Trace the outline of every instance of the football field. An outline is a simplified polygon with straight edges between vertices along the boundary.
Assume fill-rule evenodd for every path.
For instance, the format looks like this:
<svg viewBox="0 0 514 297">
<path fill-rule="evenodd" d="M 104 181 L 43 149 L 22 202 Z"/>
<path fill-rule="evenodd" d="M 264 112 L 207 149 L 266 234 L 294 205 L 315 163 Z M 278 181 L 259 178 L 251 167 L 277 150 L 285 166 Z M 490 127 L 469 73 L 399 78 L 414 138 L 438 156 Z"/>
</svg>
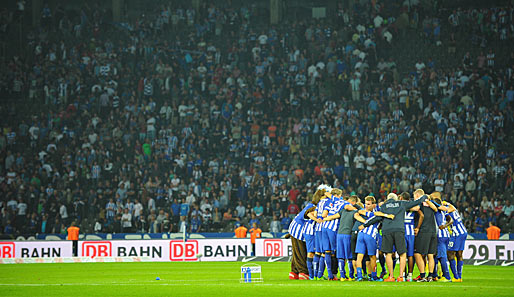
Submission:
<svg viewBox="0 0 514 297">
<path fill-rule="evenodd" d="M 484 266 L 463 266 L 463 283 L 394 283 L 372 282 L 310 281 L 288 280 L 290 263 L 280 262 L 271 263 L 256 262 L 262 266 L 264 283 L 240 283 L 240 272 L 241 262 L 197 262 L 154 263 L 88 263 L 66 264 L 0 264 L 0 296 L 269 296 L 337 296 L 331 294 L 350 294 L 356 296 L 514 296 L 514 267 Z"/>
</svg>

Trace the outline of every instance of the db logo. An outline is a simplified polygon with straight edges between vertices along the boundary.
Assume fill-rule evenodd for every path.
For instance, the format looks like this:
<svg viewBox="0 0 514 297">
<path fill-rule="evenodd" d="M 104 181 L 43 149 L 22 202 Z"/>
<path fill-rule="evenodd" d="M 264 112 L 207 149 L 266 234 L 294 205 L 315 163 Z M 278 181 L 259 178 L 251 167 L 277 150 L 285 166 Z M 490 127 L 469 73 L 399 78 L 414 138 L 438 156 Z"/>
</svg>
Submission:
<svg viewBox="0 0 514 297">
<path fill-rule="evenodd" d="M 15 243 L 13 242 L 0 242 L 0 258 L 14 258 L 15 256 Z"/>
<path fill-rule="evenodd" d="M 283 256 L 283 243 L 281 239 L 268 239 L 264 240 L 264 256 L 267 257 L 279 257 Z"/>
<path fill-rule="evenodd" d="M 197 259 L 196 254 L 197 256 L 199 250 L 198 241 L 194 240 L 189 240 L 191 241 L 184 242 L 180 240 L 171 240 L 170 243 L 170 261 L 196 261 Z"/>
<path fill-rule="evenodd" d="M 96 257 L 111 257 L 112 255 L 112 246 L 111 242 L 107 241 L 84 241 L 86 242 L 82 242 L 82 256 L 85 257 L 95 258 Z"/>
</svg>

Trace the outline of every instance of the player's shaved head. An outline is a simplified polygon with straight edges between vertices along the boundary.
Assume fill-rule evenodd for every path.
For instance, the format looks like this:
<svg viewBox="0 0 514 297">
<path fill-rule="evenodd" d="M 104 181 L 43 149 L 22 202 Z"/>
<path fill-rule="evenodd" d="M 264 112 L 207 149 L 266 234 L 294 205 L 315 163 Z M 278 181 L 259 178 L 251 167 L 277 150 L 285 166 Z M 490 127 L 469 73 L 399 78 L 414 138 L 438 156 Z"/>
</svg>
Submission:
<svg viewBox="0 0 514 297">
<path fill-rule="evenodd" d="M 431 198 L 434 199 L 439 198 L 437 199 L 441 200 L 441 193 L 439 192 L 434 192 L 430 194 Z"/>
<path fill-rule="evenodd" d="M 395 200 L 398 200 L 398 196 L 394 193 L 389 193 L 387 197 L 388 201 L 390 199 L 397 201 Z"/>
<path fill-rule="evenodd" d="M 415 199 L 417 199 L 425 194 L 426 193 L 422 190 L 424 189 L 418 189 L 416 190 L 415 190 L 413 194 Z"/>
</svg>

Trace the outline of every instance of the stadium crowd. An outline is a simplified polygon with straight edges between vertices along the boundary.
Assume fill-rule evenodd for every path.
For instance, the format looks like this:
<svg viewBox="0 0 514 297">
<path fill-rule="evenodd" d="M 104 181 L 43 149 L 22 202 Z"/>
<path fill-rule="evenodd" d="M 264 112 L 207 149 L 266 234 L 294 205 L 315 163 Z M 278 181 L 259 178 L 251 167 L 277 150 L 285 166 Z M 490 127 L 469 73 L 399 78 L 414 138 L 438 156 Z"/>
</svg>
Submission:
<svg viewBox="0 0 514 297">
<path fill-rule="evenodd" d="M 142 15 L 134 22 L 114 23 L 105 9 L 86 3 L 78 15 L 69 15 L 62 7 L 42 9 L 41 25 L 28 30 L 21 54 L 5 57 L 1 62 L 0 93 L 5 103 L 1 105 L 0 168 L 0 232 L 4 235 L 63 233 L 74 219 L 88 232 L 174 232 L 233 231 L 234 225 L 258 223 L 265 232 L 285 232 L 292 219 L 311 198 L 318 184 L 326 183 L 362 198 L 370 193 L 382 202 L 389 193 L 413 192 L 416 188 L 439 192 L 458 209 L 469 232 L 483 232 L 491 220 L 505 232 L 512 232 L 513 168 L 511 163 L 514 89 L 513 83 L 514 55 L 496 54 L 498 49 L 508 49 L 513 39 L 513 7 L 446 11 L 442 7 L 429 9 L 417 4 L 398 7 L 392 2 L 359 1 L 351 8 L 340 7 L 335 18 L 324 20 L 294 20 L 269 26 L 258 19 L 256 6 L 233 8 L 228 5 L 214 5 L 203 1 L 198 12 L 190 7 L 164 5 Z M 427 47 L 444 49 L 444 56 L 454 59 L 452 66 L 443 65 L 435 55 L 406 60 L 396 53 L 412 39 L 425 41 Z M 17 33 L 20 11 L 4 11 L 0 17 L 4 43 Z"/>
</svg>

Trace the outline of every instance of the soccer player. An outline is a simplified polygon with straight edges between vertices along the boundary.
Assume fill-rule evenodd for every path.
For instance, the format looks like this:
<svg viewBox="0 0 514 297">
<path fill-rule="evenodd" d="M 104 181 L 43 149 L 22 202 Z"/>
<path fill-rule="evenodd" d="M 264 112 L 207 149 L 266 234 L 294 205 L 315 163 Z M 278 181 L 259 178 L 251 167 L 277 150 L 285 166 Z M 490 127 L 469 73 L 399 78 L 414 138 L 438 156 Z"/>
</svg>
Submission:
<svg viewBox="0 0 514 297">
<path fill-rule="evenodd" d="M 447 248 L 449 241 L 450 234 L 447 228 L 453 223 L 453 221 L 444 210 L 440 209 L 435 215 L 436 223 L 438 227 L 437 248 L 437 255 L 435 259 L 435 268 L 437 271 L 437 262 L 441 263 L 442 272 L 444 278 L 439 281 L 444 282 L 451 282 L 450 276 L 447 263 Z M 440 198 L 440 194 L 441 193 L 437 192 L 430 195 L 434 197 L 434 203 L 436 203 L 436 206 L 442 206 L 442 202 Z M 445 219 L 448 217 L 449 220 Z"/>
<path fill-rule="evenodd" d="M 437 251 L 437 236 L 435 218 L 435 214 L 438 210 L 434 204 L 428 200 L 425 200 L 420 208 L 424 215 L 424 218 L 419 230 L 418 234 L 415 239 L 414 256 L 417 266 L 420 272 L 420 276 L 415 280 L 419 282 L 433 282 L 435 265 L 434 256 Z M 422 199 L 426 193 L 421 189 L 414 190 L 414 200 Z M 429 274 L 426 278 L 425 267 L 424 257 L 428 257 Z M 415 221 L 419 220 L 419 216 L 415 216 Z"/>
<path fill-rule="evenodd" d="M 314 264 L 313 259 L 314 261 L 314 255 L 316 251 L 315 246 L 315 239 L 314 230 L 317 222 L 321 223 L 321 220 L 317 219 L 316 211 L 307 213 L 309 219 L 304 225 L 304 229 L 303 231 L 306 245 L 307 253 L 307 266 L 309 273 L 309 279 L 313 280 L 315 276 L 314 272 L 315 272 Z M 321 198 L 325 196 L 325 189 L 318 189 L 314 194 L 312 200 L 312 205 L 317 205 Z"/>
<path fill-rule="evenodd" d="M 353 210 L 348 210 L 343 207 L 338 211 L 340 212 L 333 214 L 329 214 L 323 221 L 328 221 L 335 220 L 339 219 L 339 225 L 337 233 L 336 248 L 336 256 L 337 256 L 340 274 L 340 280 L 342 281 L 349 280 L 346 275 L 345 266 L 345 260 L 348 264 L 349 268 L 349 273 L 350 279 L 353 279 L 354 271 L 352 263 L 351 239 L 351 235 L 352 227 L 354 223 L 354 215 L 357 211 L 357 209 Z M 347 199 L 348 203 L 353 206 L 358 202 L 358 197 L 353 195 Z M 362 223 L 366 222 L 362 219 Z"/>
<path fill-rule="evenodd" d="M 424 219 L 423 213 L 420 209 L 419 205 L 409 209 L 405 214 L 405 219 L 404 223 L 405 227 L 405 237 L 406 245 L 407 253 L 406 251 L 407 259 L 407 271 L 408 273 L 405 280 L 412 283 L 412 276 L 414 268 L 414 249 L 415 237 Z M 409 193 L 404 192 L 399 195 L 400 200 L 405 201 L 410 201 L 411 197 Z M 414 216 L 415 212 L 418 216 L 418 220 L 416 228 L 414 226 Z"/>
<path fill-rule="evenodd" d="M 456 208 L 452 205 L 448 203 L 443 202 L 443 205 L 446 204 L 448 211 L 449 216 L 452 218 L 453 222 L 451 229 L 452 230 L 448 246 L 448 259 L 452 273 L 455 276 L 453 282 L 462 282 L 463 253 L 467 236 L 467 230 L 464 225 L 461 217 L 459 213 Z M 457 266 L 456 264 L 455 257 L 457 257 Z"/>
<path fill-rule="evenodd" d="M 353 217 L 354 221 L 353 225 L 351 229 L 351 236 L 350 243 L 352 262 L 353 263 L 349 264 L 354 269 L 350 269 L 350 273 L 348 279 L 349 281 L 353 281 L 355 276 L 354 273 L 357 269 L 357 260 L 356 245 L 359 232 L 359 226 L 365 223 L 367 221 L 360 215 L 356 215 L 359 213 L 355 212 Z M 359 198 L 358 201 L 355 205 L 359 208 L 359 209 L 364 210 L 364 206 L 360 200 Z"/>
<path fill-rule="evenodd" d="M 405 222 L 405 212 L 413 207 L 417 206 L 424 202 L 426 198 L 426 195 L 415 201 L 399 201 L 397 196 L 394 192 L 387 195 L 387 199 L 379 209 L 386 215 L 387 221 L 381 217 L 375 217 L 365 223 L 362 227 L 366 228 L 382 221 L 382 227 L 383 237 L 382 250 L 386 255 L 386 262 L 389 273 L 389 277 L 383 281 L 391 282 L 395 281 L 393 263 L 393 247 L 395 247 L 400 257 L 400 275 L 397 281 L 404 281 L 403 275 L 406 263 L 406 254 L 407 250 L 406 246 L 404 220 Z"/>
<path fill-rule="evenodd" d="M 325 209 L 322 215 L 324 217 L 324 221 L 322 224 L 322 237 L 323 235 L 322 243 L 323 251 L 325 251 L 325 260 L 327 268 L 329 280 L 339 280 L 334 276 L 333 271 L 337 272 L 337 264 L 335 254 L 337 242 L 337 231 L 339 227 L 339 218 L 334 217 L 334 215 L 338 215 L 341 209 L 345 209 L 349 211 L 357 209 L 345 200 L 341 199 L 342 190 L 338 189 L 333 189 L 331 192 L 332 198 L 332 202 L 327 205 L 325 203 Z M 325 220 L 329 216 L 333 218 L 330 220 Z"/>
<path fill-rule="evenodd" d="M 306 206 L 291 222 L 289 226 L 288 233 L 290 234 L 291 238 L 293 253 L 291 264 L 291 271 L 289 274 L 289 279 L 298 279 L 305 280 L 309 279 L 308 270 L 306 261 L 307 257 L 306 245 L 304 237 L 304 225 L 309 219 L 308 214 L 315 211 L 316 206 L 311 202 L 306 205 Z"/>
<path fill-rule="evenodd" d="M 371 281 L 382 281 L 377 277 L 376 270 L 376 257 L 377 245 L 376 238 L 378 231 L 378 222 L 373 224 L 363 225 L 359 226 L 359 233 L 357 239 L 356 249 L 355 250 L 357 254 L 357 281 L 363 281 L 362 268 L 362 261 L 366 253 L 369 257 L 370 261 L 371 275 Z M 378 213 L 374 211 L 376 202 L 375 198 L 372 196 L 367 196 L 365 199 L 365 208 L 366 212 L 365 215 L 369 221 L 376 215 L 378 215 Z M 394 216 L 390 215 L 385 215 L 389 218 L 394 218 Z M 354 216 L 360 216 L 358 213 Z"/>
<path fill-rule="evenodd" d="M 315 278 L 322 278 L 324 273 L 325 265 L 324 253 L 322 251 L 322 234 L 321 223 L 323 219 L 322 215 L 325 204 L 329 202 L 330 192 L 333 190 L 330 186 L 323 184 L 318 186 L 318 190 L 320 189 L 325 190 L 324 196 L 322 196 L 320 200 L 315 209 L 316 217 L 319 221 L 315 226 L 314 234 L 315 238 L 315 253 L 313 261 L 313 265 Z"/>
</svg>

